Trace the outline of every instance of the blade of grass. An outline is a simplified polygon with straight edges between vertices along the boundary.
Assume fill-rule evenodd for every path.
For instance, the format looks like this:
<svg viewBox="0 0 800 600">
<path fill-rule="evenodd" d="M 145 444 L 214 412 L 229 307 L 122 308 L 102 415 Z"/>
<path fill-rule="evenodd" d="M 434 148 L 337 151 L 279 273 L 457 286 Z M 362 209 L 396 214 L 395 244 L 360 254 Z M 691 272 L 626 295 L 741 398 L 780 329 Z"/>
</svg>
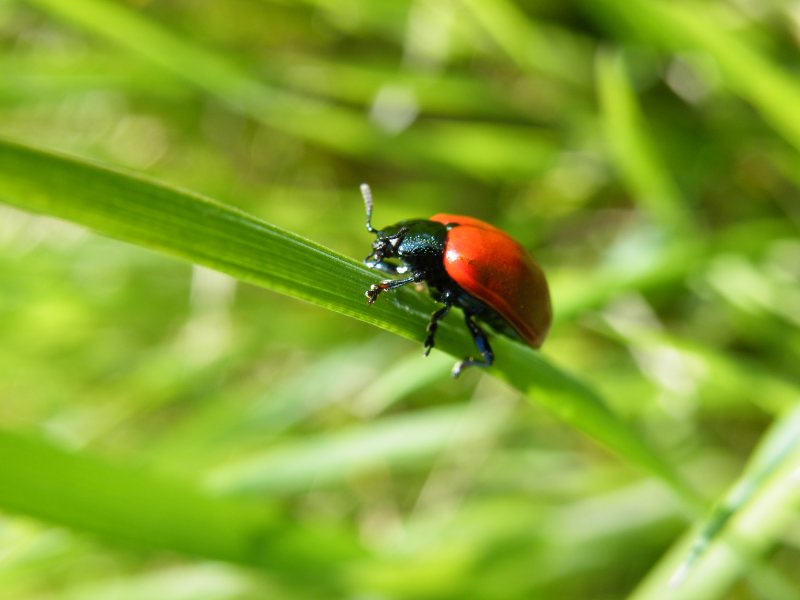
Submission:
<svg viewBox="0 0 800 600">
<path fill-rule="evenodd" d="M 231 208 L 200 197 L 105 168 L 0 141 L 0 200 L 27 210 L 59 217 L 91 228 L 103 234 L 170 254 L 370 323 L 412 339 L 421 340 L 434 305 L 431 300 L 411 290 L 400 290 L 370 307 L 363 298 L 363 292 L 378 277 L 358 263 Z M 600 395 L 585 384 L 544 360 L 539 353 L 499 335 L 494 342 L 497 364 L 492 370 L 530 398 L 541 402 L 568 423 L 658 477 L 694 508 L 702 504 L 669 463 L 608 409 Z M 436 347 L 455 356 L 463 356 L 472 343 L 464 328 L 443 322 Z"/>
<path fill-rule="evenodd" d="M 451 445 L 468 444 L 486 436 L 494 435 L 499 424 L 496 411 L 477 410 L 469 405 L 422 410 L 406 415 L 391 417 L 332 433 L 306 437 L 294 443 L 286 442 L 276 449 L 269 449 L 262 453 L 251 453 L 245 459 L 231 461 L 212 470 L 207 480 L 210 489 L 221 493 L 240 495 L 269 495 L 276 492 L 284 493 L 301 491 L 311 486 L 328 485 L 385 465 L 396 467 L 408 466 L 421 462 L 426 465 L 445 448 Z"/>
<path fill-rule="evenodd" d="M 601 307 L 626 292 L 641 292 L 653 289 L 664 289 L 708 268 L 715 258 L 721 254 L 730 254 L 753 257 L 762 255 L 766 247 L 778 240 L 795 237 L 797 231 L 790 221 L 782 219 L 732 225 L 705 236 L 665 236 L 639 230 L 618 239 L 616 248 L 609 252 L 603 264 L 590 270 L 570 271 L 563 270 L 551 277 L 558 309 L 553 316 L 556 323 L 570 322 L 587 311 Z"/>
<path fill-rule="evenodd" d="M 172 600 L 240 600 L 244 598 L 257 598 L 259 594 L 258 580 L 230 567 L 218 564 L 185 565 L 175 566 L 167 565 L 142 574 L 115 573 L 107 578 L 96 578 L 89 581 L 73 581 L 59 594 L 60 600 L 139 600 L 146 598 L 163 598 L 167 596 Z"/>
<path fill-rule="evenodd" d="M 590 309 L 601 307 L 625 292 L 634 291 L 640 292 L 655 288 L 668 286 L 682 280 L 707 260 L 707 246 L 702 240 L 665 238 L 654 235 L 643 235 L 640 229 L 633 234 L 617 240 L 617 251 L 610 252 L 605 263 L 590 270 L 573 271 L 562 271 L 554 282 L 554 294 L 558 309 L 554 315 L 555 322 L 571 322 Z"/>
<path fill-rule="evenodd" d="M 255 504 L 214 497 L 172 478 L 166 479 L 140 469 L 111 464 L 84 453 L 66 451 L 40 439 L 0 430 L 0 504 L 4 509 L 101 536 L 118 544 L 140 549 L 173 551 L 201 557 L 270 569 L 270 574 L 289 577 L 295 585 L 304 585 L 308 568 L 314 571 L 316 581 L 324 587 L 336 584 L 337 562 L 355 559 L 362 554 L 355 540 L 323 523 L 300 525 L 263 503 Z"/>
<path fill-rule="evenodd" d="M 761 556 L 780 541 L 790 524 L 796 522 L 797 511 L 800 506 L 800 487 L 797 480 L 800 469 L 800 408 L 794 407 L 776 422 L 764 438 L 745 472 L 710 516 L 676 546 L 656 568 L 632 597 L 638 600 L 654 600 L 679 597 L 688 600 L 722 598 L 735 581 L 747 574 L 751 583 L 768 586 L 765 598 L 796 598 L 799 590 L 787 591 L 785 584 L 768 571 L 762 580 L 750 573 Z"/>
<path fill-rule="evenodd" d="M 145 59 L 159 69 L 217 98 L 233 110 L 250 117 L 267 126 L 349 156 L 380 158 L 391 162 L 421 166 L 435 164 L 489 179 L 522 177 L 527 178 L 539 171 L 555 152 L 554 140 L 544 132 L 533 127 L 507 126 L 490 123 L 453 123 L 443 120 L 410 128 L 397 135 L 390 135 L 372 124 L 364 111 L 348 109 L 271 86 L 250 75 L 246 69 L 223 56 L 177 35 L 132 10 L 101 0 L 76 0 L 66 3 L 55 0 L 33 0 L 33 2 L 57 17 L 100 36 Z"/>
<path fill-rule="evenodd" d="M 619 170 L 638 203 L 642 206 L 654 221 L 670 229 L 691 230 L 691 222 L 683 205 L 681 194 L 660 159 L 647 133 L 647 128 L 625 70 L 625 65 L 622 55 L 618 53 L 602 52 L 597 57 L 597 75 L 606 141 Z"/>
<path fill-rule="evenodd" d="M 571 32 L 553 27 L 546 27 L 533 21 L 514 4 L 505 0 L 461 0 L 461 2 L 498 46 L 499 46 L 523 72 L 539 72 L 579 89 L 587 86 L 590 82 L 587 55 L 590 51 L 590 45 Z"/>
<path fill-rule="evenodd" d="M 655 2 L 648 0 L 602 0 L 598 2 L 584 2 L 585 7 L 590 13 L 599 14 L 604 22 L 615 28 L 620 27 L 637 39 L 655 43 L 675 52 L 690 49 L 702 52 L 713 58 L 719 68 L 728 89 L 753 104 L 778 133 L 796 148 L 800 150 L 800 115 L 796 109 L 800 104 L 800 87 L 795 76 L 781 69 L 769 58 L 750 45 L 733 31 L 726 31 L 716 23 L 709 10 L 694 3 L 668 2 Z"/>
<path fill-rule="evenodd" d="M 704 410 L 710 412 L 714 410 L 729 411 L 741 400 L 746 400 L 769 414 L 779 416 L 794 405 L 800 392 L 800 388 L 761 365 L 743 357 L 724 352 L 705 344 L 672 335 L 632 322 L 624 322 L 606 315 L 607 325 L 593 325 L 593 329 L 624 344 L 633 352 L 645 352 L 652 356 L 657 355 L 678 357 L 695 372 L 693 382 L 699 389 L 691 393 L 701 393 Z M 758 394 L 747 394 L 749 386 L 759 390 Z"/>
</svg>

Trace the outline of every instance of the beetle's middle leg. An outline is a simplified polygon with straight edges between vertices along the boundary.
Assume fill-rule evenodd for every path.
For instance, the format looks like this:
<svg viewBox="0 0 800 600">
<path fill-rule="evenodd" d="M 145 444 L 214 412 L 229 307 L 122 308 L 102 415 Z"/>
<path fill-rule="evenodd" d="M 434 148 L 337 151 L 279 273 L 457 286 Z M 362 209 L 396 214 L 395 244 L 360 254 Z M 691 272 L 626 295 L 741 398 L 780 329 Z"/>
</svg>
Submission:
<svg viewBox="0 0 800 600">
<path fill-rule="evenodd" d="M 427 336 L 424 343 L 424 355 L 428 356 L 431 350 L 434 346 L 435 336 L 438 326 L 438 322 L 443 318 L 444 318 L 451 308 L 453 304 L 448 299 L 443 307 L 440 308 L 431 315 L 431 319 L 427 327 Z"/>
</svg>

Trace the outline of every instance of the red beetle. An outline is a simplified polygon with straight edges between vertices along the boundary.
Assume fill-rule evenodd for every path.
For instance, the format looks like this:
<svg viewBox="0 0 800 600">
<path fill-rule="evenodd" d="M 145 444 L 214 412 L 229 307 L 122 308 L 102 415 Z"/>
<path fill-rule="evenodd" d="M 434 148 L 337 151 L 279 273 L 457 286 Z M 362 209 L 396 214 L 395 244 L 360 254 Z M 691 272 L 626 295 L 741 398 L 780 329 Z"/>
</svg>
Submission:
<svg viewBox="0 0 800 600">
<path fill-rule="evenodd" d="M 477 321 L 485 322 L 496 331 L 537 348 L 543 343 L 551 324 L 552 314 L 548 285 L 542 269 L 523 247 L 505 233 L 492 225 L 471 217 L 438 213 L 429 219 L 406 220 L 379 230 L 371 225 L 372 198 L 369 186 L 362 183 L 361 190 L 365 202 L 367 231 L 376 235 L 371 254 L 363 262 L 371 268 L 393 275 L 407 275 L 401 279 L 385 280 L 371 286 L 366 295 L 371 305 L 382 292 L 412 283 L 425 281 L 433 298 L 445 305 L 432 314 L 424 346 L 426 356 L 433 347 L 438 323 L 454 305 L 462 309 L 466 324 L 481 355 L 480 359 L 468 357 L 456 364 L 451 374 L 456 378 L 464 368 L 474 365 L 487 367 L 493 364 L 494 356 L 485 333 Z"/>
</svg>

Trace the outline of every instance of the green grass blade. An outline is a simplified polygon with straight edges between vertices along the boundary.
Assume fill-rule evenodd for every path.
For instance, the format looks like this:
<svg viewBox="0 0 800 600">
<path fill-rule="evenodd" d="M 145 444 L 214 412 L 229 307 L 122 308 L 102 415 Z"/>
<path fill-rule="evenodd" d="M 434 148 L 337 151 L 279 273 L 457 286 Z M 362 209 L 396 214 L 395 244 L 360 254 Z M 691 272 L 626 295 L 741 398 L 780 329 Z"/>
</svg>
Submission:
<svg viewBox="0 0 800 600">
<path fill-rule="evenodd" d="M 460 0 L 467 10 L 472 13 L 481 26 L 492 39 L 523 72 L 538 72 L 576 87 L 576 89 L 586 87 L 590 81 L 590 73 L 586 67 L 591 62 L 586 60 L 591 48 L 577 37 L 564 30 L 556 30 L 552 25 L 548 28 L 532 21 L 518 6 L 506 0 Z"/>
<path fill-rule="evenodd" d="M 376 279 L 375 274 L 352 260 L 219 203 L 101 167 L 7 143 L 0 143 L 0 200 L 30 211 L 59 217 L 91 228 L 102 234 L 151 248 L 222 271 L 242 280 L 274 290 L 374 324 L 412 339 L 421 340 L 433 305 L 431 300 L 411 290 L 401 290 L 368 307 L 362 293 Z M 547 362 L 534 350 L 500 336 L 493 343 L 498 362 L 493 370 L 530 398 L 542 403 L 567 422 L 664 481 L 694 507 L 698 501 L 665 459 L 643 442 L 633 430 L 610 412 L 600 396 L 585 384 Z M 436 347 L 455 356 L 463 356 L 472 347 L 467 331 L 451 322 L 442 324 Z"/>
<path fill-rule="evenodd" d="M 474 122 L 452 123 L 443 119 L 397 132 L 386 132 L 369 120 L 364 110 L 353 110 L 272 86 L 251 75 L 247 69 L 223 54 L 211 51 L 120 5 L 100 0 L 77 0 L 67 3 L 50 0 L 33 0 L 36 4 L 53 15 L 103 38 L 144 59 L 160 70 L 218 99 L 234 111 L 248 116 L 269 127 L 348 156 L 381 159 L 403 165 L 437 165 L 489 179 L 527 178 L 540 172 L 555 152 L 555 143 L 551 136 L 533 127 Z"/>
<path fill-rule="evenodd" d="M 0 430 L 0 504 L 5 510 L 21 513 L 56 524 L 89 532 L 118 544 L 140 549 L 173 551 L 190 555 L 269 569 L 270 574 L 289 576 L 297 585 L 311 568 L 320 582 L 331 584 L 335 562 L 358 558 L 362 554 L 354 540 L 321 523 L 300 526 L 267 505 L 214 497 L 180 481 L 160 477 L 141 469 L 111 464 L 84 453 L 66 451 L 39 439 Z"/>
<path fill-rule="evenodd" d="M 763 555 L 778 542 L 796 518 L 800 502 L 800 489 L 797 484 L 797 474 L 800 470 L 800 408 L 794 407 L 775 423 L 755 452 L 747 469 L 706 521 L 700 524 L 693 533 L 671 551 L 632 598 L 639 600 L 657 600 L 679 596 L 688 600 L 723 598 L 732 584 L 753 569 Z M 773 589 L 783 589 L 773 575 L 765 573 L 761 584 Z M 796 589 L 791 596 L 777 591 L 768 596 L 772 598 L 796 598 Z"/>
<path fill-rule="evenodd" d="M 476 409 L 468 405 L 422 410 L 401 416 L 391 417 L 332 433 L 306 437 L 296 442 L 286 442 L 276 449 L 268 449 L 262 453 L 250 453 L 243 459 L 231 461 L 212 470 L 207 480 L 211 489 L 227 494 L 266 495 L 277 492 L 297 492 L 307 489 L 311 484 L 315 487 L 340 483 L 350 477 L 373 470 L 377 467 L 403 467 L 421 463 L 429 466 L 433 458 L 452 445 L 466 445 L 495 434 L 500 424 L 496 410 L 483 407 Z"/>
<path fill-rule="evenodd" d="M 201 197 L 105 168 L 9 143 L 0 142 L 0 200 L 26 210 L 58 217 L 90 228 L 102 234 L 163 252 L 224 272 L 241 280 L 268 288 L 381 326 L 409 337 L 419 338 L 417 327 L 421 319 L 426 319 L 430 303 L 413 293 L 401 294 L 404 302 L 410 301 L 403 310 L 397 311 L 398 302 L 393 296 L 368 308 L 363 292 L 377 278 L 356 261 L 336 254 L 296 235 L 260 221 L 235 209 Z M 354 203 L 359 201 L 354 190 Z"/>
<path fill-rule="evenodd" d="M 752 103 L 777 132 L 796 148 L 800 150 L 800 115 L 796 109 L 800 104 L 800 83 L 787 71 L 781 70 L 772 60 L 750 45 L 733 31 L 726 30 L 719 26 L 709 10 L 691 3 L 655 2 L 648 0 L 604 0 L 586 3 L 588 9 L 599 14 L 612 27 L 621 27 L 638 39 L 656 43 L 670 50 L 681 51 L 689 49 L 702 52 L 714 59 L 729 90 Z"/>
<path fill-rule="evenodd" d="M 671 229 L 689 229 L 691 225 L 679 191 L 658 156 L 647 134 L 647 127 L 626 73 L 623 57 L 619 54 L 601 53 L 597 61 L 597 73 L 599 92 L 603 113 L 605 137 L 621 175 L 628 185 L 636 200 L 655 221 Z"/>
</svg>

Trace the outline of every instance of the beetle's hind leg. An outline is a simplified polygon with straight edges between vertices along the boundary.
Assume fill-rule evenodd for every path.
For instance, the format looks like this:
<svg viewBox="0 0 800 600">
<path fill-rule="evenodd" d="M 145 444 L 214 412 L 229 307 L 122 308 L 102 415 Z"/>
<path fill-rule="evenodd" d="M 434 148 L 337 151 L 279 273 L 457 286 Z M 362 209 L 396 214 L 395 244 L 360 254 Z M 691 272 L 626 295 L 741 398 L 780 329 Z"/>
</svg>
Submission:
<svg viewBox="0 0 800 600">
<path fill-rule="evenodd" d="M 457 363 L 453 368 L 451 374 L 452 378 L 457 378 L 464 369 L 471 366 L 477 366 L 488 367 L 492 365 L 494 361 L 494 355 L 485 333 L 473 319 L 471 314 L 465 312 L 465 322 L 472 336 L 477 349 L 480 353 L 482 358 L 478 359 L 468 357 Z"/>
</svg>

